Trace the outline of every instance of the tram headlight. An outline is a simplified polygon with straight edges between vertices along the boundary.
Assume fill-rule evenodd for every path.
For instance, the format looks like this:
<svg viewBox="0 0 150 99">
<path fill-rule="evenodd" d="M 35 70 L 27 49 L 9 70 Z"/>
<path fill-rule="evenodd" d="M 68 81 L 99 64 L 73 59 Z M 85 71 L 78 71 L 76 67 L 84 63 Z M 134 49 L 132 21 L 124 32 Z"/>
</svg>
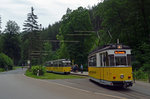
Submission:
<svg viewBox="0 0 150 99">
<path fill-rule="evenodd" d="M 121 73 L 120 78 L 123 79 L 124 77 L 123 73 L 122 75 Z"/>
</svg>

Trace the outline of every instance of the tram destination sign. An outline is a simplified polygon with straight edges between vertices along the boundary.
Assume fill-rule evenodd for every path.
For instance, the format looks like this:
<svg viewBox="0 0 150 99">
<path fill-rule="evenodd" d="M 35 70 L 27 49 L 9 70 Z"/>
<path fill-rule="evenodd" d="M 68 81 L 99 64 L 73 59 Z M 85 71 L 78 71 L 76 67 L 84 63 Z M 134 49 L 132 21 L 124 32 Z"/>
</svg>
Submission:
<svg viewBox="0 0 150 99">
<path fill-rule="evenodd" d="M 126 54 L 126 51 L 116 51 L 113 53 L 118 54 Z"/>
</svg>

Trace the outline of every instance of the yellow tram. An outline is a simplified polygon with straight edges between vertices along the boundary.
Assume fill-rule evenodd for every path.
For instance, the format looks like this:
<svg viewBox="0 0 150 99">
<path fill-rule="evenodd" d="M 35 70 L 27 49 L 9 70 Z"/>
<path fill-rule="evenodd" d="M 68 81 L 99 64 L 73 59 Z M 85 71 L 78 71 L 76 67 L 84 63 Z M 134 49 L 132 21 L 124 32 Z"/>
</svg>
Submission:
<svg viewBox="0 0 150 99">
<path fill-rule="evenodd" d="M 70 66 L 71 62 L 72 61 L 65 59 L 57 59 L 59 60 L 47 61 L 45 64 L 47 73 L 48 72 L 61 73 L 66 74 L 70 74 L 71 68 L 71 64 Z"/>
<path fill-rule="evenodd" d="M 100 48 L 98 48 L 90 53 L 88 57 L 88 70 L 90 79 L 95 81 L 101 84 L 112 86 L 118 86 L 127 87 L 132 86 L 133 82 L 132 84 L 133 77 L 132 75 L 131 58 L 131 49 L 127 46 L 120 44 L 113 44 L 109 45 L 106 45 Z"/>
</svg>

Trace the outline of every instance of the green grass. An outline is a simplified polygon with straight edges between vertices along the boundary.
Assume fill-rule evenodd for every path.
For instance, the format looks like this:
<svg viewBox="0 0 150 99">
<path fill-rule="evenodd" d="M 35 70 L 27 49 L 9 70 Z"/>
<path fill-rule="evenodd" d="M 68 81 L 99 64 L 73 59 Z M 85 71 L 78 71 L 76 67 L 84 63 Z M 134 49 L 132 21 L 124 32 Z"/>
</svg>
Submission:
<svg viewBox="0 0 150 99">
<path fill-rule="evenodd" d="M 0 72 L 4 72 L 5 70 L 2 68 L 0 68 Z"/>
<path fill-rule="evenodd" d="M 15 70 L 19 68 L 21 68 L 21 66 L 16 66 L 12 68 L 14 69 L 12 70 Z"/>
<path fill-rule="evenodd" d="M 85 77 L 73 75 L 68 75 L 58 74 L 50 73 L 46 73 L 42 76 L 37 76 L 32 74 L 32 72 L 30 72 L 27 70 L 25 74 L 26 76 L 38 79 L 74 79 L 83 78 L 87 78 Z"/>
</svg>

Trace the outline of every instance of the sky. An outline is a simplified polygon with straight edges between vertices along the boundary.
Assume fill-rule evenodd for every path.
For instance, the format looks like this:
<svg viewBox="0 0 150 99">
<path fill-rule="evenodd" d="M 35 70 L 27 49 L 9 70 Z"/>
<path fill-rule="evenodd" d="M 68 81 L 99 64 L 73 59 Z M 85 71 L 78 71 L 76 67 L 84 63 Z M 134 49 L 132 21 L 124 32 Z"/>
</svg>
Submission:
<svg viewBox="0 0 150 99">
<path fill-rule="evenodd" d="M 62 17 L 66 12 L 67 8 L 74 10 L 81 6 L 87 8 L 88 6 L 93 7 L 91 6 L 98 5 L 96 4 L 102 0 L 0 0 L 0 13 L 2 24 L 1 22 L 2 30 L 4 30 L 5 29 L 6 23 L 7 22 L 10 20 L 15 21 L 20 27 L 22 31 L 24 21 L 27 19 L 27 14 L 31 12 L 31 7 L 35 8 L 34 9 L 34 13 L 38 16 L 38 24 L 42 24 L 42 27 L 48 27 L 49 24 L 53 24 L 58 21 L 60 21 Z"/>
</svg>

